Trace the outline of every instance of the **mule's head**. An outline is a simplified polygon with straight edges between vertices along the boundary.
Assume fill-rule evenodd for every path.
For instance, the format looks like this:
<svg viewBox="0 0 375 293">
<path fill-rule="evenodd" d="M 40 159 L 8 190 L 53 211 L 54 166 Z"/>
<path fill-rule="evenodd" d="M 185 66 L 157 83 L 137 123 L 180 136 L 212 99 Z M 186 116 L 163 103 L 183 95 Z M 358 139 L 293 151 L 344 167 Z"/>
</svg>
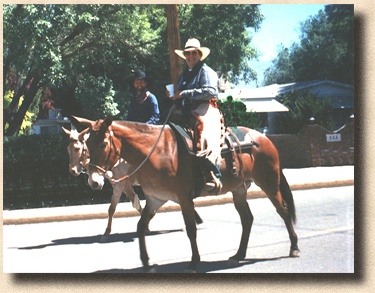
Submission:
<svg viewBox="0 0 375 293">
<path fill-rule="evenodd" d="M 106 119 L 93 122 L 88 122 L 84 119 L 83 124 L 90 127 L 90 135 L 86 143 L 88 149 L 90 154 L 90 162 L 88 165 L 89 177 L 88 182 L 90 187 L 95 190 L 99 190 L 103 188 L 106 174 L 109 169 L 110 171 L 119 158 L 119 140 L 115 138 L 111 129 L 112 118 L 106 118 Z M 77 120 L 82 123 L 78 118 Z"/>
<path fill-rule="evenodd" d="M 76 129 L 70 131 L 62 127 L 63 130 L 69 137 L 70 142 L 67 148 L 69 156 L 69 171 L 73 176 L 77 176 L 81 174 L 83 167 L 87 165 L 89 161 L 89 156 L 87 148 L 85 142 L 89 136 L 88 129 L 83 131 L 79 134 Z"/>
</svg>

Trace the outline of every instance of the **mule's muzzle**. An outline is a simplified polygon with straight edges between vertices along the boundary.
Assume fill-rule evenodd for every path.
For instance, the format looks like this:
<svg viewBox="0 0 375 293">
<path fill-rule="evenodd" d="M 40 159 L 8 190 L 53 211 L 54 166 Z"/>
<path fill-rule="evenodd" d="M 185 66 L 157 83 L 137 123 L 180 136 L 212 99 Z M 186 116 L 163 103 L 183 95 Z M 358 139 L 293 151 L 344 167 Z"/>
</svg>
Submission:
<svg viewBox="0 0 375 293">
<path fill-rule="evenodd" d="M 80 175 L 81 174 L 81 170 L 76 166 L 72 167 L 71 168 L 70 166 L 69 171 L 71 174 L 72 175 L 76 177 Z"/>
</svg>

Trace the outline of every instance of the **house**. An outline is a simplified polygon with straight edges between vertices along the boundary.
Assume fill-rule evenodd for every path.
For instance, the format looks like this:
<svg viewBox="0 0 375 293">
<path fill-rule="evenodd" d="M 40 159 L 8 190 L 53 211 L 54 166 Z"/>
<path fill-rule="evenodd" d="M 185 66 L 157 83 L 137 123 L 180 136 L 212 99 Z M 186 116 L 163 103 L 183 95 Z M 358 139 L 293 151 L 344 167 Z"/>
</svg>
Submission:
<svg viewBox="0 0 375 293">
<path fill-rule="evenodd" d="M 34 123 L 33 124 L 31 128 L 30 134 L 35 134 L 42 135 L 61 132 L 62 131 L 62 127 L 69 129 L 71 128 L 71 121 L 66 117 L 62 117 L 61 113 L 61 109 L 52 109 L 54 110 L 49 110 L 49 115 L 48 119 L 40 119 L 38 120 Z"/>
<path fill-rule="evenodd" d="M 292 91 L 304 93 L 308 92 L 320 99 L 330 99 L 332 104 L 333 112 L 333 119 L 335 128 L 337 129 L 347 123 L 351 115 L 354 114 L 354 85 L 342 83 L 329 80 L 315 80 L 317 81 L 298 82 L 280 85 L 278 87 L 278 96 Z"/>
<path fill-rule="evenodd" d="M 339 128 L 347 122 L 349 118 L 354 112 L 354 86 L 350 84 L 346 84 L 329 80 L 315 80 L 317 81 L 298 82 L 283 84 L 273 84 L 268 86 L 256 88 L 241 88 L 225 90 L 225 92 L 219 94 L 219 98 L 222 99 L 230 95 L 236 100 L 240 100 L 245 103 L 247 110 L 259 113 L 262 121 L 261 128 L 266 128 L 269 133 L 273 133 L 275 127 L 273 118 L 276 113 L 289 111 L 290 110 L 279 102 L 280 96 L 289 92 L 301 92 L 301 94 L 308 92 L 321 99 L 330 99 L 333 107 L 333 117 L 336 128 Z"/>
</svg>

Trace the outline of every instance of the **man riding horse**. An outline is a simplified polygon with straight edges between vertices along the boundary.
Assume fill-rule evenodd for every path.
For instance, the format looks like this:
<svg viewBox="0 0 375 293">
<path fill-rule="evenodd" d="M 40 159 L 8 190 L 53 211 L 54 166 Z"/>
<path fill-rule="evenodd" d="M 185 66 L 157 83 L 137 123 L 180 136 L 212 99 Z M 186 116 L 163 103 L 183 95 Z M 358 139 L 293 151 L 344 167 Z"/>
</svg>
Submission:
<svg viewBox="0 0 375 293">
<path fill-rule="evenodd" d="M 196 156 L 203 159 L 201 161 L 206 181 L 205 186 L 205 190 L 215 193 L 219 193 L 222 187 L 220 167 L 221 155 L 221 150 L 224 140 L 224 120 L 216 101 L 218 97 L 218 77 L 215 71 L 202 62 L 210 53 L 210 49 L 205 47 L 201 47 L 199 40 L 192 38 L 187 41 L 184 50 L 174 50 L 177 55 L 186 60 L 187 67 L 178 79 L 177 90 L 172 98 L 169 92 L 166 94 L 180 106 L 185 121 L 191 121 L 191 118 L 195 118 L 193 124 L 184 122 L 194 130 L 197 149 Z M 174 117 L 171 121 L 175 121 L 179 118 Z"/>
</svg>

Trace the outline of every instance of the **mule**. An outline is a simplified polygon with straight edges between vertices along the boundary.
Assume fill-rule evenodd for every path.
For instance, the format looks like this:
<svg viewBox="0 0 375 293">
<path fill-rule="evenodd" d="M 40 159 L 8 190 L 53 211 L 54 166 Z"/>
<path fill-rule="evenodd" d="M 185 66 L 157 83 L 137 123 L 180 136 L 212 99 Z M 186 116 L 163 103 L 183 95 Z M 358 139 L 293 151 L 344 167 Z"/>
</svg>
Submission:
<svg viewBox="0 0 375 293">
<path fill-rule="evenodd" d="M 194 218 L 194 199 L 196 178 L 195 173 L 196 158 L 189 154 L 188 150 L 180 143 L 174 131 L 168 126 L 164 127 L 124 121 L 112 121 L 111 117 L 103 120 L 93 121 L 84 118 L 74 117 L 78 121 L 89 128 L 85 131 L 91 134 L 87 141 L 90 157 L 89 176 L 96 178 L 105 177 L 105 170 L 109 170 L 118 159 L 122 158 L 134 166 L 139 166 L 137 178 L 143 189 L 146 199 L 146 204 L 137 226 L 137 232 L 139 239 L 140 256 L 145 273 L 150 271 L 149 258 L 147 251 L 145 237 L 145 231 L 150 221 L 161 206 L 169 200 L 176 202 L 180 205 L 186 227 L 186 231 L 191 245 L 192 257 L 185 272 L 195 272 L 200 260 L 200 256 L 196 242 L 197 230 Z M 296 220 L 295 206 L 291 190 L 281 169 L 277 149 L 267 137 L 257 131 L 243 127 L 237 127 L 245 133 L 245 140 L 257 142 L 255 144 L 238 152 L 238 166 L 236 174 L 227 166 L 231 159 L 231 153 L 224 154 L 221 161 L 222 185 L 221 193 L 232 192 L 234 205 L 241 219 L 242 233 L 238 251 L 228 259 L 228 266 L 237 266 L 241 260 L 245 260 L 252 223 L 254 219 L 247 201 L 247 191 L 252 181 L 262 189 L 275 207 L 277 212 L 284 221 L 291 243 L 289 253 L 289 257 L 298 257 L 300 253 L 297 242 L 298 238 L 293 226 Z M 100 179 L 90 186 L 94 189 L 103 188 Z M 211 195 L 202 189 L 200 196 Z"/>
<path fill-rule="evenodd" d="M 83 173 L 83 169 L 89 164 L 90 159 L 86 143 L 89 134 L 84 132 L 78 133 L 75 129 L 71 131 L 64 128 L 61 129 L 69 136 L 69 144 L 67 148 L 69 156 L 69 171 L 73 176 L 77 176 Z M 111 232 L 113 217 L 115 213 L 118 202 L 119 203 L 122 192 L 127 195 L 135 209 L 141 214 L 142 210 L 138 196 L 133 190 L 132 186 L 136 181 L 134 177 L 132 177 L 127 180 L 122 181 L 115 184 L 111 182 L 113 188 L 113 192 L 111 198 L 111 202 L 108 211 L 108 222 L 104 233 L 101 238 L 101 242 L 105 242 L 108 238 Z M 113 178 L 121 178 L 132 172 L 132 167 L 120 158 L 111 170 L 113 174 Z M 90 186 L 91 177 L 89 177 L 88 182 Z"/>
<path fill-rule="evenodd" d="M 119 158 L 118 162 L 112 167 L 111 171 L 112 173 L 109 180 L 113 188 L 113 192 L 111 198 L 111 202 L 108 211 L 108 222 L 104 233 L 101 237 L 100 242 L 106 242 L 111 232 L 113 218 L 116 211 L 117 204 L 119 203 L 122 192 L 128 197 L 131 202 L 133 207 L 141 214 L 143 209 L 142 209 L 138 195 L 134 192 L 133 185 L 138 183 L 137 182 L 135 177 L 131 177 L 126 180 L 120 180 L 124 178 L 134 170 L 133 167 L 121 158 Z M 77 176 L 84 172 L 83 169 L 90 163 L 90 156 L 86 145 L 86 141 L 89 136 L 90 135 L 83 130 L 80 134 L 74 129 L 70 131 L 62 127 L 63 130 L 69 137 L 70 142 L 67 148 L 69 156 L 69 171 L 73 176 Z M 203 221 L 197 212 L 195 212 L 195 219 L 197 224 L 203 223 Z M 88 178 L 88 183 L 90 186 L 94 184 L 90 176 Z M 112 179 L 120 179 L 117 183 Z M 104 178 L 97 178 L 100 180 Z"/>
</svg>

